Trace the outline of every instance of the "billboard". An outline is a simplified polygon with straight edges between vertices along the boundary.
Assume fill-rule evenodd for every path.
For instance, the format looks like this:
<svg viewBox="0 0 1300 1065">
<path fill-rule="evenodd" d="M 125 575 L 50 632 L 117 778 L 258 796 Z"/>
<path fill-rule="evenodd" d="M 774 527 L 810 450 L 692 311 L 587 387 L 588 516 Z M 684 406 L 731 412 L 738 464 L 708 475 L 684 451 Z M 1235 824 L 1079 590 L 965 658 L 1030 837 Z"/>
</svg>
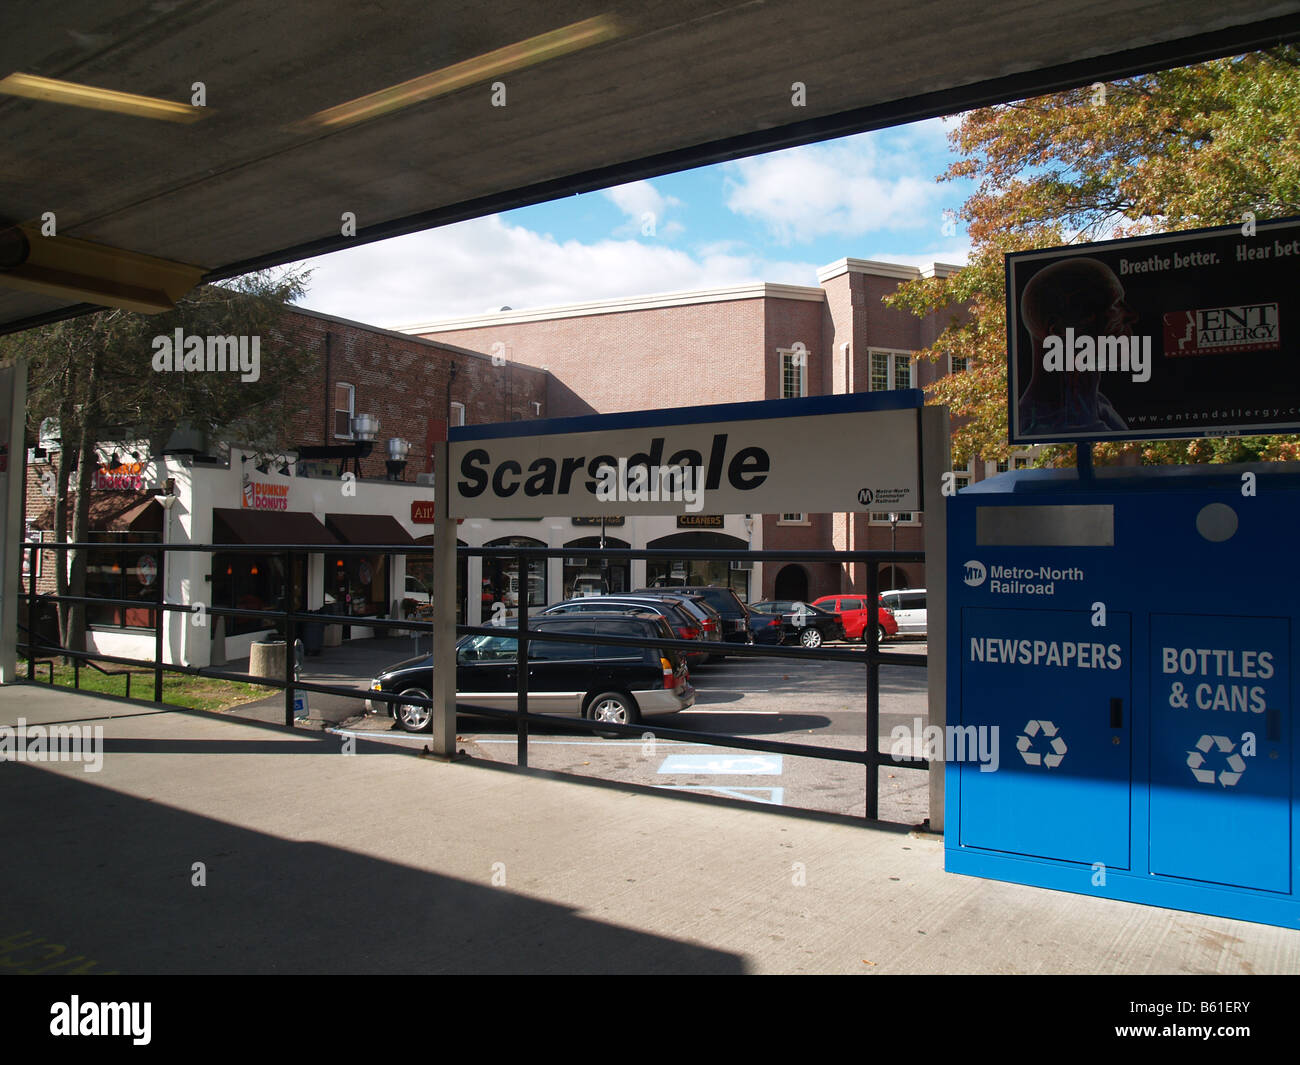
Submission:
<svg viewBox="0 0 1300 1065">
<path fill-rule="evenodd" d="M 920 510 L 920 412 L 924 395 L 916 389 L 453 428 L 448 435 L 452 491 L 449 504 L 452 517 L 503 518 L 656 514 L 701 515 L 803 511 L 816 513 L 876 510 Z"/>
<path fill-rule="evenodd" d="M 1025 444 L 1291 432 L 1300 430 L 1300 221 L 1288 219 L 1008 254 L 1006 258 L 1008 357 L 1008 422 L 1010 443 Z"/>
</svg>

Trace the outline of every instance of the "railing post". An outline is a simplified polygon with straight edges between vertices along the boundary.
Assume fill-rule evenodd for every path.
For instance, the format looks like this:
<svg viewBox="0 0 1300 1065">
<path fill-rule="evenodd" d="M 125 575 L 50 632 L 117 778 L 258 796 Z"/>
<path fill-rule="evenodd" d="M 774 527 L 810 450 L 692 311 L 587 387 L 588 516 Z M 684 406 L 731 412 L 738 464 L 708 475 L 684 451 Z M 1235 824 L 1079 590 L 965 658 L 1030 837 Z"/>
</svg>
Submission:
<svg viewBox="0 0 1300 1065">
<path fill-rule="evenodd" d="M 295 607 L 296 595 L 295 578 L 292 549 L 286 549 L 284 556 L 285 573 L 284 634 L 286 643 L 284 704 L 285 726 L 293 727 L 295 721 L 294 710 L 295 694 L 294 683 L 296 679 L 296 624 L 291 615 Z"/>
<path fill-rule="evenodd" d="M 870 630 L 867 648 L 866 793 L 866 805 L 865 814 L 868 819 L 877 820 L 879 813 L 879 722 L 880 716 L 879 693 L 879 631 L 878 608 L 879 600 L 877 563 L 873 561 L 867 567 L 868 622 Z"/>
<path fill-rule="evenodd" d="M 159 558 L 157 579 L 158 583 L 158 606 L 155 612 L 155 639 L 154 702 L 161 703 L 163 694 L 163 669 L 165 612 L 162 608 L 165 598 L 167 563 L 167 553 L 164 545 L 159 550 Z"/>
<path fill-rule="evenodd" d="M 527 713 L 528 685 L 528 638 L 526 632 L 528 622 L 529 576 L 526 567 L 526 561 L 521 551 L 517 556 L 517 571 L 519 579 L 517 647 L 517 714 L 517 765 L 525 768 L 528 764 L 528 721 L 523 715 Z"/>
</svg>

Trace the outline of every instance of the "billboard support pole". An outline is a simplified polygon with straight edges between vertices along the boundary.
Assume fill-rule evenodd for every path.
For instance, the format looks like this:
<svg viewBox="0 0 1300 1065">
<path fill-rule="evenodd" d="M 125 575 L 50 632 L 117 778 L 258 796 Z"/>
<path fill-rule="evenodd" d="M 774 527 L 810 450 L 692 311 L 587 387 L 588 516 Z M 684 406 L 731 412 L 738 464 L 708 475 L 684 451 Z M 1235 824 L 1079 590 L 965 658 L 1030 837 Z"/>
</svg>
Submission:
<svg viewBox="0 0 1300 1065">
<path fill-rule="evenodd" d="M 1076 464 L 1080 481 L 1091 481 L 1093 477 L 1092 443 L 1088 441 L 1080 441 L 1076 446 Z"/>
<path fill-rule="evenodd" d="M 949 413 L 947 407 L 927 406 L 921 409 L 921 442 L 920 487 L 924 520 L 928 661 L 928 724 L 946 732 L 947 614 L 947 498 L 942 491 L 943 474 L 951 470 L 951 442 Z M 929 766 L 929 824 L 931 832 L 944 832 L 945 775 L 946 761 Z"/>
</svg>

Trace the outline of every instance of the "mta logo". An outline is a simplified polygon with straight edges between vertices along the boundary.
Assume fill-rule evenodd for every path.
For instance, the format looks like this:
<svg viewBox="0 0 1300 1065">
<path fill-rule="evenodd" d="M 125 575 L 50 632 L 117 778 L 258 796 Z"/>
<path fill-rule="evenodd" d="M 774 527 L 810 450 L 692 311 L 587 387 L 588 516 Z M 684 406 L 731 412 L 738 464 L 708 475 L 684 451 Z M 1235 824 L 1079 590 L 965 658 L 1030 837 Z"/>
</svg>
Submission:
<svg viewBox="0 0 1300 1065">
<path fill-rule="evenodd" d="M 970 560 L 963 564 L 964 573 L 963 578 L 967 586 L 977 587 L 983 584 L 987 575 L 986 568 L 980 561 Z"/>
</svg>

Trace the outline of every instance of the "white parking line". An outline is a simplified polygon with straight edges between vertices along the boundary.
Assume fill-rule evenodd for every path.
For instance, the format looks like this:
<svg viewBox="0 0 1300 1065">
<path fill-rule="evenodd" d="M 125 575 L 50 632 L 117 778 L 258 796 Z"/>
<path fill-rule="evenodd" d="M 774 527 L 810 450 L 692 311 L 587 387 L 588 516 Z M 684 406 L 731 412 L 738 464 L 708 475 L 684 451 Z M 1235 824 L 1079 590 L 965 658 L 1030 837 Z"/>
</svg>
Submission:
<svg viewBox="0 0 1300 1065">
<path fill-rule="evenodd" d="M 737 787 L 731 787 L 716 785 L 654 785 L 665 790 L 687 790 L 712 792 L 732 797 L 766 804 L 783 805 L 783 788 Z M 758 793 L 767 792 L 770 797 L 762 798 Z"/>
<path fill-rule="evenodd" d="M 781 712 L 775 711 L 762 711 L 738 709 L 733 710 L 715 709 L 703 709 L 698 708 L 678 712 L 684 714 L 743 714 L 747 716 L 755 715 L 762 716 L 779 716 Z"/>
</svg>

